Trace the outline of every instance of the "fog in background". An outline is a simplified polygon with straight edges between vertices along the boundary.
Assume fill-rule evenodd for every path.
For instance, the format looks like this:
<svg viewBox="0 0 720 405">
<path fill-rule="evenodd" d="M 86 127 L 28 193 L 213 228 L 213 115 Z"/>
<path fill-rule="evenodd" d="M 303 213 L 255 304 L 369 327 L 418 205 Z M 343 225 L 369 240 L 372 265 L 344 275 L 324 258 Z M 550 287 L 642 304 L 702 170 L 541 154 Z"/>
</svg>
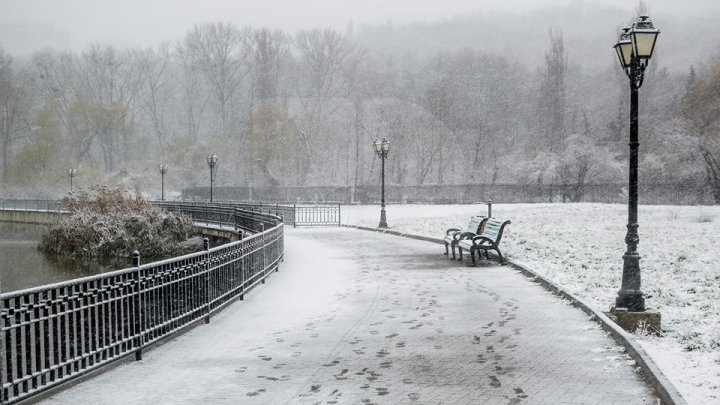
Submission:
<svg viewBox="0 0 720 405">
<path fill-rule="evenodd" d="M 220 158 L 214 185 L 252 189 L 252 198 L 265 199 L 257 191 L 297 187 L 314 188 L 310 198 L 323 198 L 314 187 L 349 187 L 358 202 L 357 189 L 374 189 L 379 182 L 379 161 L 370 148 L 374 139 L 386 137 L 393 143 L 387 167 L 387 185 L 400 188 L 437 185 L 506 184 L 544 187 L 568 200 L 582 201 L 586 184 L 626 183 L 629 83 L 612 48 L 621 28 L 648 12 L 661 32 L 641 93 L 641 181 L 657 183 L 660 190 L 677 190 L 720 203 L 720 115 L 714 110 L 720 99 L 720 12 L 712 1 L 514 1 L 279 1 L 63 1 L 3 0 L 0 18 L 0 189 L 4 196 L 55 197 L 68 192 L 68 168 L 76 168 L 75 187 L 119 183 L 147 196 L 158 196 L 158 163 L 169 163 L 164 189 L 175 198 L 184 188 L 208 188 L 207 155 L 217 153 Z"/>
<path fill-rule="evenodd" d="M 582 1 L 578 0 L 326 0 L 207 0 L 203 1 L 175 0 L 128 0 L 122 1 L 100 0 L 3 0 L 1 6 L 0 25 L 24 25 L 47 31 L 47 35 L 23 40 L 9 37 L 8 29 L 0 30 L 0 42 L 8 52 L 24 53 L 33 52 L 44 45 L 82 51 L 90 44 L 100 43 L 105 45 L 153 47 L 166 40 L 176 40 L 195 24 L 218 21 L 256 28 L 266 27 L 285 31 L 291 34 L 298 30 L 318 27 L 345 30 L 350 22 L 356 26 L 386 24 L 404 24 L 414 22 L 433 22 L 479 13 L 485 16 L 506 12 L 521 13 L 550 7 L 587 4 L 598 4 L 617 9 L 618 15 L 629 14 L 637 5 L 635 1 L 619 0 Z M 651 0 L 646 2 L 654 16 L 658 18 L 667 14 L 677 16 L 703 16 L 720 9 L 716 0 Z"/>
</svg>

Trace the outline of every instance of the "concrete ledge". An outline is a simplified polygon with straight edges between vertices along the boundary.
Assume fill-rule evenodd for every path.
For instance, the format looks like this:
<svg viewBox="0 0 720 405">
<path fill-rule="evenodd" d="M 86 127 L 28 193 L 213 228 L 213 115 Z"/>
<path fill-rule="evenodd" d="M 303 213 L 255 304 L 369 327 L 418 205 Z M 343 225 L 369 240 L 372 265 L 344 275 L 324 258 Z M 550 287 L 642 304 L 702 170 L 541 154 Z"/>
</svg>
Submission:
<svg viewBox="0 0 720 405">
<path fill-rule="evenodd" d="M 238 241 L 242 239 L 243 231 L 228 227 L 223 227 L 219 225 L 208 224 L 200 222 L 195 222 L 194 225 L 201 229 L 202 234 L 208 236 L 212 236 L 222 238 L 228 240 L 232 242 Z"/>
<path fill-rule="evenodd" d="M 628 311 L 627 308 L 618 308 L 612 307 L 608 313 L 606 313 L 614 322 L 628 332 L 633 333 L 637 331 L 638 329 L 647 333 L 651 333 L 660 337 L 662 331 L 661 326 L 661 314 L 658 310 L 646 309 L 645 311 L 641 312 Z"/>
<path fill-rule="evenodd" d="M 530 270 L 511 261 L 506 258 L 505 260 L 509 267 L 519 271 L 532 281 L 539 284 L 552 293 L 568 301 L 591 317 L 591 319 L 599 323 L 603 329 L 610 334 L 617 344 L 624 347 L 626 351 L 642 371 L 648 382 L 654 389 L 660 401 L 659 405 L 686 405 L 687 403 L 671 382 L 665 377 L 661 370 L 639 344 L 633 341 L 633 337 L 602 312 L 595 311 L 582 300 L 567 292 L 561 287 L 550 280 Z M 384 229 L 350 225 L 340 225 L 345 227 L 377 232 L 416 239 L 444 245 L 444 240 L 436 238 L 407 234 L 401 232 Z"/>
<path fill-rule="evenodd" d="M 14 210 L 6 209 L 4 210 L 0 209 L 0 222 L 8 222 L 45 225 L 50 224 L 57 220 L 58 217 L 67 214 L 63 212 L 53 211 L 36 211 Z"/>
</svg>

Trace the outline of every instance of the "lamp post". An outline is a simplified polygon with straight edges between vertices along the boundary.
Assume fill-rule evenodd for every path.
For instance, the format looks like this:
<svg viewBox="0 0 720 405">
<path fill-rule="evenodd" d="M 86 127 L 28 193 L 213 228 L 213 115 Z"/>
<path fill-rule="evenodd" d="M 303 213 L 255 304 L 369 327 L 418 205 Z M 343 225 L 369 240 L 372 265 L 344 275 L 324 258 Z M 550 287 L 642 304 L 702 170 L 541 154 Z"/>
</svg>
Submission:
<svg viewBox="0 0 720 405">
<path fill-rule="evenodd" d="M 164 176 L 166 173 L 168 169 L 168 165 L 165 161 L 165 163 L 160 163 L 159 168 L 161 176 L 161 201 L 164 201 Z"/>
<path fill-rule="evenodd" d="M 70 180 L 70 191 L 72 194 L 73 190 L 73 178 L 75 177 L 76 173 L 76 169 L 70 169 L 69 168 L 68 173 Z"/>
<path fill-rule="evenodd" d="M 207 156 L 207 162 L 210 169 L 210 202 L 214 201 L 213 200 L 213 193 L 214 173 L 214 169 L 218 162 L 218 158 L 216 154 L 212 154 L 212 155 Z"/>
<path fill-rule="evenodd" d="M 627 250 L 623 257 L 624 262 L 621 288 L 616 298 L 616 308 L 624 308 L 632 312 L 645 312 L 645 301 L 641 288 L 641 273 L 639 263 L 640 257 L 637 251 L 637 246 L 639 242 L 638 227 L 638 154 L 639 145 L 638 130 L 638 91 L 643 82 L 645 70 L 653 53 L 657 36 L 660 31 L 656 29 L 648 16 L 644 15 L 630 27 L 624 28 L 617 42 L 614 46 L 622 67 L 630 81 L 631 98 L 630 121 L 628 209 L 628 216 L 627 233 L 625 239 Z"/>
<path fill-rule="evenodd" d="M 378 228 L 388 228 L 386 220 L 385 201 L 385 160 L 387 157 L 389 150 L 390 143 L 387 139 L 383 137 L 381 141 L 375 140 L 373 145 L 376 153 L 381 160 L 382 164 L 381 175 L 381 214 L 379 223 Z"/>
</svg>

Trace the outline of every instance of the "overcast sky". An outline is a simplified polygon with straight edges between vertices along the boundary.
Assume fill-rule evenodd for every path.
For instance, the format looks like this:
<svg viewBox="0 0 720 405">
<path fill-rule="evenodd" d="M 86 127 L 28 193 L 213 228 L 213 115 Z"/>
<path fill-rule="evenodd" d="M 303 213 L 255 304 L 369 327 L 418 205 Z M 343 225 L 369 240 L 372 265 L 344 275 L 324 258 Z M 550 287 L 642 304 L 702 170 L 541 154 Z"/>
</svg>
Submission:
<svg viewBox="0 0 720 405">
<path fill-rule="evenodd" d="M 196 23 L 216 21 L 232 22 L 240 26 L 278 28 L 290 33 L 306 28 L 329 27 L 344 30 L 350 20 L 356 25 L 384 23 L 388 21 L 403 23 L 414 21 L 431 21 L 478 12 L 509 11 L 520 12 L 552 5 L 561 5 L 582 0 L 0 0 L 0 24 L 43 24 L 68 34 L 68 44 L 74 49 L 83 49 L 90 43 L 109 44 L 121 46 L 155 46 L 163 40 L 178 40 Z M 646 0 L 653 14 L 666 13 L 695 15 L 720 8 L 717 0 Z M 630 0 L 594 0 L 594 2 L 625 9 L 629 14 L 639 2 Z M 0 45 L 8 34 L 6 30 L 0 30 Z M 48 44 L 54 43 L 49 37 Z"/>
</svg>

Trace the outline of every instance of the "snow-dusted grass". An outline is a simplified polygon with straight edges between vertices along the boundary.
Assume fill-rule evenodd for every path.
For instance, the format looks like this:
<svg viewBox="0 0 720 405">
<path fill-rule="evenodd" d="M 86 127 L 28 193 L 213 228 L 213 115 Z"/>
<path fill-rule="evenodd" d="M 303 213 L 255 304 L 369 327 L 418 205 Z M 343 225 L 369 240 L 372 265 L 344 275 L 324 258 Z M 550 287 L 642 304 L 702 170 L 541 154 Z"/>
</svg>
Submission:
<svg viewBox="0 0 720 405">
<path fill-rule="evenodd" d="M 640 206 L 639 211 L 642 288 L 646 296 L 646 306 L 661 311 L 664 333 L 662 337 L 637 336 L 638 340 L 690 404 L 720 404 L 720 206 Z M 525 266 L 550 279 L 600 311 L 607 311 L 614 302 L 621 280 L 628 208 L 623 205 L 581 203 L 577 204 L 493 204 L 493 217 L 511 220 L 501 243 L 501 249 L 508 259 Z M 482 205 L 391 205 L 387 207 L 387 221 L 391 229 L 407 233 L 440 238 L 448 227 L 464 228 L 472 214 L 487 215 L 487 206 Z M 374 227 L 379 223 L 379 208 L 375 206 L 343 206 L 342 223 Z"/>
</svg>

